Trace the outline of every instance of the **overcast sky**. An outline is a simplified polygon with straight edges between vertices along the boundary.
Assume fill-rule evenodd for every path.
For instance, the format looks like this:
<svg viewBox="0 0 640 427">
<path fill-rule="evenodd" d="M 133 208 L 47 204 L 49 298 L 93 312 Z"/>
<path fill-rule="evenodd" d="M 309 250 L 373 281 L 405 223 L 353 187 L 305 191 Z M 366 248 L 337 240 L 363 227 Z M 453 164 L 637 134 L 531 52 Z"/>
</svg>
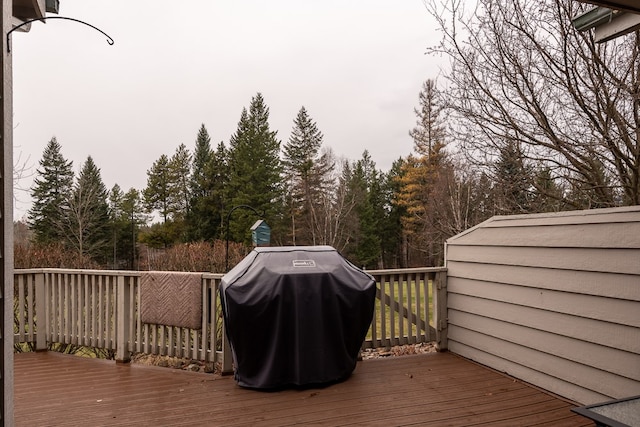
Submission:
<svg viewBox="0 0 640 427">
<path fill-rule="evenodd" d="M 55 20 L 34 23 L 29 33 L 12 33 L 15 162 L 29 167 L 18 186 L 29 190 L 45 145 L 55 135 L 66 159 L 73 161 L 75 173 L 91 154 L 108 189 L 117 183 L 126 191 L 132 187 L 142 190 L 146 184 L 146 172 L 161 154 L 172 155 L 182 142 L 192 151 L 200 125 L 204 123 L 212 139 L 212 146 L 228 141 L 236 128 L 243 107 L 248 107 L 252 96 L 261 91 L 270 110 L 270 125 L 284 145 L 288 138 L 297 112 L 303 104 L 324 135 L 324 143 L 340 156 L 357 161 L 366 148 L 380 169 L 387 171 L 394 160 L 411 152 L 413 144 L 408 132 L 415 122 L 414 109 L 423 80 L 438 77 L 440 61 L 423 53 L 438 40 L 434 22 L 420 0 L 187 0 L 179 2 L 140 0 L 60 0 L 60 15 L 82 20 L 101 29 L 116 41 L 111 47 L 102 34 L 86 26 L 69 21 Z M 15 219 L 20 219 L 31 205 L 27 191 L 16 191 Z"/>
</svg>

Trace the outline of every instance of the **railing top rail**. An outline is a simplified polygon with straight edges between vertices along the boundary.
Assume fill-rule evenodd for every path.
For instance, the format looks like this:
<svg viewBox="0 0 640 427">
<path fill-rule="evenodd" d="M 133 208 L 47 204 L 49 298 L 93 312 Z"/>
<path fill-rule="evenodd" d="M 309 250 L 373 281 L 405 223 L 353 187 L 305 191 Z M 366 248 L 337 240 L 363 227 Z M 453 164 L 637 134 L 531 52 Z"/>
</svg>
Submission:
<svg viewBox="0 0 640 427">
<path fill-rule="evenodd" d="M 95 274 L 115 276 L 139 276 L 144 272 L 138 271 L 114 270 L 81 269 L 52 268 L 32 268 L 28 269 L 14 269 L 14 274 L 37 274 L 50 273 L 73 274 Z"/>
<path fill-rule="evenodd" d="M 429 273 L 446 272 L 447 268 L 443 266 L 439 267 L 431 267 L 409 268 L 390 269 L 374 270 L 365 270 L 368 274 L 372 275 L 395 274 L 420 273 Z"/>
<path fill-rule="evenodd" d="M 140 276 L 147 271 L 108 270 L 82 269 L 46 268 L 34 268 L 30 269 L 15 269 L 14 274 L 35 274 L 50 273 L 73 274 L 94 274 L 114 276 Z M 429 267 L 413 268 L 393 269 L 371 270 L 366 270 L 366 272 L 372 275 L 393 274 L 424 273 L 446 272 L 447 268 L 443 266 L 441 267 Z M 201 272 L 192 272 L 190 273 L 202 274 L 203 279 L 219 279 L 225 275 L 221 273 Z M 183 274 L 188 272 L 173 271 L 172 273 Z"/>
<path fill-rule="evenodd" d="M 205 272 L 204 274 L 203 272 L 203 279 L 220 279 L 225 275 L 222 273 L 209 273 Z"/>
</svg>

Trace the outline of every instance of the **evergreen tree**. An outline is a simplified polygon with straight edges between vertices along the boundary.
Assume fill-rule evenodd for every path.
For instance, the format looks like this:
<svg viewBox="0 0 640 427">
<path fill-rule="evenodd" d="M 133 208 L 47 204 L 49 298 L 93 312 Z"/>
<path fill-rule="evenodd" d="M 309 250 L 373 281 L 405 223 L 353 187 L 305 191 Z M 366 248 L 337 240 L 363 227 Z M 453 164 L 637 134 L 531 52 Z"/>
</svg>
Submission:
<svg viewBox="0 0 640 427">
<path fill-rule="evenodd" d="M 495 176 L 495 189 L 497 193 L 497 207 L 499 212 L 504 215 L 509 214 L 529 213 L 531 210 L 531 203 L 533 192 L 533 184 L 534 172 L 532 167 L 527 164 L 522 153 L 519 145 L 514 141 L 507 141 L 501 151 L 499 158 L 494 166 Z"/>
<path fill-rule="evenodd" d="M 147 172 L 147 185 L 143 192 L 143 198 L 145 210 L 150 213 L 156 210 L 160 215 L 162 219 L 162 224 L 155 224 L 150 228 L 148 232 L 143 234 L 140 239 L 144 243 L 152 247 L 167 247 L 173 243 L 177 238 L 173 228 L 173 220 L 176 210 L 173 180 L 173 175 L 171 171 L 170 160 L 167 156 L 163 154 L 154 162 L 152 166 Z"/>
<path fill-rule="evenodd" d="M 418 155 L 429 157 L 437 143 L 443 144 L 445 134 L 445 130 L 440 115 L 443 109 L 443 104 L 440 93 L 437 88 L 434 80 L 428 79 L 423 83 L 422 90 L 419 95 L 419 108 L 414 109 L 417 119 L 416 126 L 409 133 L 414 142 L 414 149 Z"/>
<path fill-rule="evenodd" d="M 206 166 L 207 183 L 205 200 L 206 208 L 206 220 L 202 225 L 202 236 L 205 240 L 220 239 L 224 237 L 223 233 L 224 215 L 227 210 L 229 177 L 229 153 L 224 143 L 220 141 L 215 152 Z"/>
<path fill-rule="evenodd" d="M 107 199 L 107 192 L 101 177 L 100 171 L 96 166 L 90 155 L 83 165 L 75 184 L 72 193 L 63 208 L 66 213 L 63 222 L 63 229 L 66 233 L 66 243 L 77 252 L 80 258 L 87 256 L 99 262 L 104 264 L 108 257 L 110 245 L 109 214 Z"/>
<path fill-rule="evenodd" d="M 46 146 L 41 158 L 32 190 L 33 204 L 28 213 L 29 224 L 34 234 L 35 241 L 39 243 L 51 243 L 61 241 L 63 234 L 59 226 L 63 220 L 63 212 L 61 208 L 69 197 L 72 189 L 74 176 L 72 168 L 72 162 L 65 160 L 61 153 L 61 147 L 54 136 Z"/>
<path fill-rule="evenodd" d="M 111 224 L 113 256 L 113 269 L 127 268 L 133 271 L 136 267 L 135 263 L 137 238 L 140 227 L 146 224 L 147 218 L 144 214 L 140 192 L 133 188 L 129 189 L 125 194 L 117 183 L 109 193 L 109 211 Z"/>
<path fill-rule="evenodd" d="M 347 215 L 345 219 L 345 229 L 346 245 L 344 251 L 345 256 L 357 265 L 366 268 L 378 268 L 381 263 L 382 250 L 381 231 L 386 215 L 384 208 L 383 196 L 380 183 L 384 179 L 380 171 L 378 171 L 368 152 L 364 151 L 362 159 L 343 169 L 342 181 L 346 184 L 348 202 L 345 204 Z"/>
<path fill-rule="evenodd" d="M 118 269 L 118 265 L 120 244 L 120 220 L 122 216 L 122 206 L 124 194 L 119 185 L 115 184 L 109 192 L 108 196 L 109 216 L 112 233 L 111 242 L 113 250 L 112 265 L 113 270 Z"/>
<path fill-rule="evenodd" d="M 208 165 L 212 160 L 213 154 L 210 143 L 210 137 L 204 124 L 202 124 L 197 136 L 192 165 L 190 184 L 190 208 L 186 218 L 187 226 L 187 240 L 194 241 L 205 240 L 207 233 L 207 225 L 210 220 L 210 208 L 206 200 L 210 177 L 207 172 Z"/>
<path fill-rule="evenodd" d="M 148 212 L 158 211 L 165 223 L 170 219 L 174 209 L 173 202 L 173 198 L 171 194 L 172 188 L 169 158 L 163 154 L 154 162 L 152 166 L 147 172 L 147 185 L 143 192 L 144 202 L 144 206 Z"/>
<path fill-rule="evenodd" d="M 542 167 L 537 170 L 533 184 L 534 190 L 531 200 L 531 212 L 557 212 L 568 208 L 567 204 L 563 201 L 564 191 L 563 187 L 559 185 L 552 173 L 551 168 L 547 167 Z"/>
<path fill-rule="evenodd" d="M 390 171 L 386 174 L 382 186 L 382 190 L 386 216 L 380 231 L 381 239 L 383 264 L 384 268 L 400 268 L 405 266 L 401 263 L 402 235 L 402 217 L 406 214 L 404 206 L 398 203 L 395 197 L 398 193 L 400 188 L 399 182 L 404 160 L 399 157 L 392 165 Z"/>
<path fill-rule="evenodd" d="M 362 159 L 357 162 L 355 170 L 356 183 L 360 185 L 364 195 L 356 210 L 359 217 L 359 224 L 357 244 L 355 252 L 358 263 L 368 269 L 381 267 L 382 245 L 381 233 L 386 215 L 381 185 L 384 178 L 383 174 L 377 169 L 368 152 L 365 151 Z"/>
<path fill-rule="evenodd" d="M 120 222 L 122 226 L 120 234 L 121 244 L 121 258 L 128 260 L 128 268 L 132 270 L 136 270 L 136 249 L 140 228 L 147 223 L 148 219 L 144 214 L 143 209 L 142 199 L 139 191 L 131 187 L 123 196 Z"/>
<path fill-rule="evenodd" d="M 227 207 L 227 212 L 241 205 L 249 206 L 259 213 L 264 213 L 264 218 L 271 227 L 272 233 L 276 230 L 280 218 L 282 202 L 281 168 L 279 155 L 280 147 L 280 142 L 276 137 L 277 132 L 270 130 L 268 121 L 269 117 L 269 108 L 265 105 L 263 96 L 259 93 L 252 98 L 249 110 L 243 109 L 237 129 L 230 139 L 229 158 L 229 203 Z M 234 240 L 250 243 L 250 227 L 258 218 L 248 209 L 238 209 L 230 220 L 230 230 Z"/>
<path fill-rule="evenodd" d="M 173 201 L 173 210 L 174 220 L 184 220 L 190 207 L 191 191 L 190 192 L 191 180 L 191 155 L 184 144 L 180 144 L 171 158 L 169 165 L 171 178 L 170 181 L 171 194 Z"/>
<path fill-rule="evenodd" d="M 288 216 L 291 224 L 290 228 L 291 240 L 293 244 L 307 244 L 315 245 L 322 241 L 322 225 L 325 221 L 322 217 L 322 203 L 323 197 L 330 189 L 331 179 L 330 175 L 334 168 L 328 153 L 320 154 L 323 136 L 303 106 L 299 111 L 294 121 L 294 126 L 288 142 L 283 149 L 283 164 L 287 186 Z"/>
</svg>

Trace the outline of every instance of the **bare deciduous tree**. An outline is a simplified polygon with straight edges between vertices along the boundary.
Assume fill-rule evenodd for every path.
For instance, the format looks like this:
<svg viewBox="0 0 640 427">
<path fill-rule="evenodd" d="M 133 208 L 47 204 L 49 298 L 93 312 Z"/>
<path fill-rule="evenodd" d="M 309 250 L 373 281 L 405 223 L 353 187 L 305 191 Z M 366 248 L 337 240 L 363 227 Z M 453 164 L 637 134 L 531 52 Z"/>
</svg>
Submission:
<svg viewBox="0 0 640 427">
<path fill-rule="evenodd" d="M 565 0 L 526 1 L 522 0 L 479 0 L 474 11 L 465 11 L 461 0 L 424 0 L 428 10 L 438 21 L 443 37 L 440 44 L 429 48 L 430 53 L 445 55 L 451 59 L 451 71 L 445 76 L 449 86 L 448 106 L 454 113 L 456 140 L 476 164 L 490 165 L 508 143 L 519 145 L 524 160 L 543 167 L 565 192 L 550 192 L 549 197 L 564 197 L 573 208 L 600 207 L 640 203 L 640 146 L 638 142 L 638 124 L 640 120 L 640 34 L 636 32 L 605 44 L 596 44 L 592 32 L 577 32 L 570 20 L 588 6 Z"/>
</svg>

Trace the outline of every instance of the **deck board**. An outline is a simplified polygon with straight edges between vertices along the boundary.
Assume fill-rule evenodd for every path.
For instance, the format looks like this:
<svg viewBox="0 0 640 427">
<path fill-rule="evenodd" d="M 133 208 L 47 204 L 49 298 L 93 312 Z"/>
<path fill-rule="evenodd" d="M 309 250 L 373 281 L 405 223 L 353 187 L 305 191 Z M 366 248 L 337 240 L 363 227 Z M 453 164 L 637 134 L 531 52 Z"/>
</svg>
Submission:
<svg viewBox="0 0 640 427">
<path fill-rule="evenodd" d="M 98 425 L 121 426 L 273 426 L 306 425 L 343 426 L 351 425 L 382 426 L 532 426 L 536 425 L 571 426 L 591 426 L 591 421 L 570 412 L 572 404 L 501 374 L 450 353 L 417 355 L 362 361 L 347 381 L 320 388 L 286 390 L 274 392 L 247 390 L 236 385 L 233 378 L 139 365 L 118 365 L 111 361 L 89 359 L 44 352 L 14 355 L 15 426 L 75 426 Z"/>
</svg>

